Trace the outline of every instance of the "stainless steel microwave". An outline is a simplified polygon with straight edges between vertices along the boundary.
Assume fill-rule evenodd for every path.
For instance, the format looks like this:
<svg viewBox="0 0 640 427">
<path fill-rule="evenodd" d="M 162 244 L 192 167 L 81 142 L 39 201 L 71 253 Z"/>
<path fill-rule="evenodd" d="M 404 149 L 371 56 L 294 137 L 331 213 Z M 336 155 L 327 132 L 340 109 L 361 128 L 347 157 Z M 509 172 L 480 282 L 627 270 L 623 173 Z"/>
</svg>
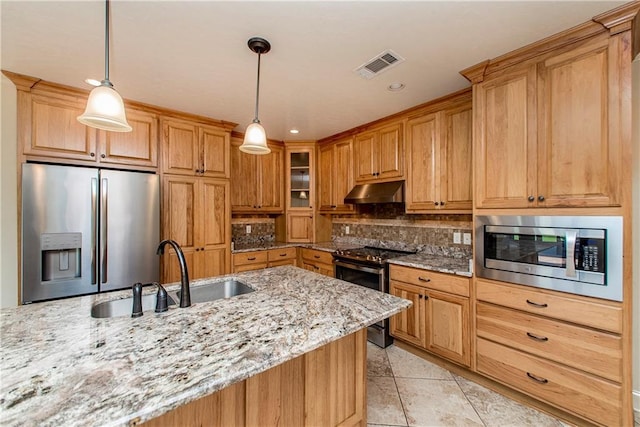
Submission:
<svg viewBox="0 0 640 427">
<path fill-rule="evenodd" d="M 476 276 L 609 300 L 622 301 L 623 279 L 623 222 L 620 216 L 475 216 Z"/>
</svg>

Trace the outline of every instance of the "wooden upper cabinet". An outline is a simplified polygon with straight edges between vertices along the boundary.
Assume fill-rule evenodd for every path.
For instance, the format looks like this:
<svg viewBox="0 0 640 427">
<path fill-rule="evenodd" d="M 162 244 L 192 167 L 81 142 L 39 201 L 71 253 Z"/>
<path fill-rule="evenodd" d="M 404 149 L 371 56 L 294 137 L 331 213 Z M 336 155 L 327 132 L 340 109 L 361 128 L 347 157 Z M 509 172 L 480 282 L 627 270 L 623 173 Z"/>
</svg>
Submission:
<svg viewBox="0 0 640 427">
<path fill-rule="evenodd" d="M 130 132 L 108 132 L 86 126 L 77 121 L 77 117 L 83 114 L 86 102 L 86 97 L 34 90 L 33 94 L 20 91 L 19 98 L 24 101 L 19 103 L 23 148 L 23 153 L 28 156 L 49 157 L 65 160 L 89 162 L 93 164 L 108 164 L 130 166 L 157 167 L 158 140 L 157 135 L 157 119 L 155 115 L 127 106 L 126 111 L 127 120 L 134 130 Z"/>
<path fill-rule="evenodd" d="M 202 176 L 224 178 L 229 178 L 230 160 L 230 136 L 228 131 L 214 127 L 188 121 L 169 118 L 164 118 L 162 122 L 163 169 L 165 173 L 195 176 Z"/>
<path fill-rule="evenodd" d="M 320 147 L 319 151 L 318 166 L 318 182 L 319 210 L 324 213 L 351 212 L 354 210 L 354 205 L 344 203 L 344 199 L 354 186 L 353 147 L 353 140 L 349 138 Z"/>
<path fill-rule="evenodd" d="M 301 213 L 295 212 L 287 214 L 287 241 L 292 242 L 297 242 L 308 243 L 314 241 L 313 230 L 314 230 L 313 217 L 312 213 Z"/>
<path fill-rule="evenodd" d="M 523 68 L 516 66 L 498 77 L 489 77 L 475 86 L 475 133 L 476 207 L 481 208 L 570 207 L 615 206 L 620 204 L 621 167 L 624 163 L 622 156 L 629 139 L 626 130 L 630 90 L 626 82 L 630 77 L 628 34 L 611 37 L 606 33 L 587 41 L 546 54 L 536 63 Z"/>
<path fill-rule="evenodd" d="M 257 212 L 270 213 L 284 213 L 283 178 L 284 149 L 281 145 L 269 144 L 272 153 L 264 155 L 256 155 L 244 153 L 239 150 L 242 140 L 238 138 L 231 138 L 231 204 L 233 213 L 253 213 Z"/>
<path fill-rule="evenodd" d="M 25 122 L 20 125 L 26 133 L 23 143 L 23 151 L 25 155 L 30 155 L 67 158 L 67 159 L 97 161 L 96 151 L 98 130 L 84 125 L 77 121 L 77 117 L 84 113 L 83 100 L 66 97 L 57 97 L 52 95 L 38 94 L 19 94 L 27 98 L 26 102 L 18 104 L 20 109 L 19 116 Z"/>
<path fill-rule="evenodd" d="M 356 182 L 379 181 L 388 181 L 394 178 L 401 179 L 404 175 L 403 140 L 403 123 L 395 123 L 376 130 L 368 131 L 356 135 L 354 145 L 354 162 L 356 170 Z"/>
<path fill-rule="evenodd" d="M 406 152 L 405 163 L 407 167 L 406 192 L 406 210 L 410 213 L 419 213 L 437 210 L 470 211 L 472 194 L 471 178 L 472 156 L 472 123 L 471 102 L 408 120 L 406 127 Z"/>
<path fill-rule="evenodd" d="M 126 112 L 127 121 L 133 129 L 132 132 L 110 132 L 100 131 L 99 136 L 99 141 L 100 163 L 128 164 L 153 167 L 157 167 L 158 149 L 158 120 L 155 115 L 138 110 L 128 108 Z"/>
<path fill-rule="evenodd" d="M 618 65 L 619 38 L 601 40 L 548 58 L 538 65 L 538 127 L 538 205 L 547 207 L 566 206 L 609 206 L 619 204 L 618 191 L 620 180 L 620 170 L 623 163 L 619 126 L 619 109 L 617 105 L 626 96 L 621 86 Z"/>
<path fill-rule="evenodd" d="M 478 208 L 528 207 L 533 203 L 527 199 L 535 193 L 536 169 L 536 70 L 534 65 L 485 82 L 474 87 L 476 128 L 475 153 L 475 201 Z"/>
</svg>

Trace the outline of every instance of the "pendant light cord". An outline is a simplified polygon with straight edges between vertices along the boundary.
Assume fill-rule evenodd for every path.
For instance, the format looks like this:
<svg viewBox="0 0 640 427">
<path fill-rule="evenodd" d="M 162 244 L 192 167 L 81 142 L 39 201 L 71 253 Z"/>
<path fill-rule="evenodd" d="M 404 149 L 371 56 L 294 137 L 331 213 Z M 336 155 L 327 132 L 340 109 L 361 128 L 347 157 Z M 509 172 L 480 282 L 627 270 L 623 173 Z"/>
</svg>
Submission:
<svg viewBox="0 0 640 427">
<path fill-rule="evenodd" d="M 104 82 L 105 82 L 107 86 L 112 86 L 109 79 L 109 26 L 110 4 L 110 0 L 106 0 L 105 3 L 105 78 Z"/>
<path fill-rule="evenodd" d="M 261 52 L 258 52 L 258 57 L 257 78 L 256 95 L 255 116 L 253 122 L 256 123 L 260 123 L 258 116 L 259 93 L 260 81 L 260 66 Z"/>
</svg>

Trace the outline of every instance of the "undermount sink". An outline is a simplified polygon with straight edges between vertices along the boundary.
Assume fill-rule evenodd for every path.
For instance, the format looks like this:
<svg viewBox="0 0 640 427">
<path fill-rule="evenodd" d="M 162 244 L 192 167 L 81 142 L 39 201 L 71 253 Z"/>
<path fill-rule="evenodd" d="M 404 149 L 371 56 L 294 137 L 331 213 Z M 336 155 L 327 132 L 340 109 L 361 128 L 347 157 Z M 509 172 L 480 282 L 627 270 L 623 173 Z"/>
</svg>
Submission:
<svg viewBox="0 0 640 427">
<path fill-rule="evenodd" d="M 133 308 L 133 297 L 131 297 L 98 303 L 91 308 L 91 317 L 96 318 L 106 318 L 126 316 L 131 316 Z M 154 292 L 153 294 L 142 295 L 142 308 L 143 312 L 150 311 L 154 311 L 156 306 L 156 295 Z M 169 305 L 174 305 L 177 303 L 169 296 L 167 301 Z"/>
<path fill-rule="evenodd" d="M 246 294 L 254 291 L 255 290 L 241 282 L 231 279 L 223 281 L 217 282 L 190 288 L 191 303 L 205 302 L 232 297 L 237 295 Z M 181 291 L 179 291 L 176 294 L 179 300 Z"/>
</svg>

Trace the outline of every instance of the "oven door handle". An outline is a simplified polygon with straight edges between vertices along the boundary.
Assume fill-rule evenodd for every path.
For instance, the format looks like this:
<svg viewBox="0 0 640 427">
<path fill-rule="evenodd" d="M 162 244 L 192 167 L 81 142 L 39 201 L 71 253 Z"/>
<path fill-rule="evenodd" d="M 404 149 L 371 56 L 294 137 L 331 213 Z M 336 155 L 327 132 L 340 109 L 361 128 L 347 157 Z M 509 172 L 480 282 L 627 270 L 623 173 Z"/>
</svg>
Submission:
<svg viewBox="0 0 640 427">
<path fill-rule="evenodd" d="M 360 271 L 368 273 L 379 274 L 384 271 L 384 268 L 375 268 L 349 263 L 341 262 L 343 261 L 334 260 L 335 267 L 336 266 L 338 266 L 346 268 L 353 270 Z"/>
<path fill-rule="evenodd" d="M 566 248 L 566 277 L 576 277 L 575 260 L 575 249 L 577 237 L 577 230 L 566 230 L 565 238 Z"/>
</svg>

